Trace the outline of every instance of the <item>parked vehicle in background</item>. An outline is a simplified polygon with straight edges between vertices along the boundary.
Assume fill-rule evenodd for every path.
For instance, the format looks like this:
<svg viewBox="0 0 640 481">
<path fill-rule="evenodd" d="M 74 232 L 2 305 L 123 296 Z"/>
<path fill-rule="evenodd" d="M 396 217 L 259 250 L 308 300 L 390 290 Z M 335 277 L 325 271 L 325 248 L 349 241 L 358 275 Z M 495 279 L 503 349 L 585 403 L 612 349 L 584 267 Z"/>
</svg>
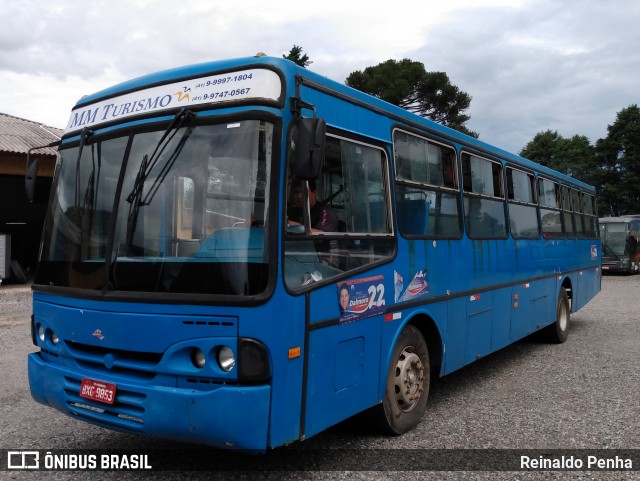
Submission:
<svg viewBox="0 0 640 481">
<path fill-rule="evenodd" d="M 640 272 L 640 222 L 640 215 L 629 215 L 625 216 L 600 218 L 599 220 L 601 241 L 602 245 L 602 267 L 603 273 L 608 272 L 635 273 Z"/>
</svg>

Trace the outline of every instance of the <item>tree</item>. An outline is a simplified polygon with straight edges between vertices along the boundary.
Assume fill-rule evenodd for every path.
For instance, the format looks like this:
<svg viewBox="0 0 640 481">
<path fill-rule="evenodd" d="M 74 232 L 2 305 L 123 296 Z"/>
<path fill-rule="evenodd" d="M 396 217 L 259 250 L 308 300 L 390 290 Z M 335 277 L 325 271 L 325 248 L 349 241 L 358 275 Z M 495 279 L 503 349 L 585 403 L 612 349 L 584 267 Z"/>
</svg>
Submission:
<svg viewBox="0 0 640 481">
<path fill-rule="evenodd" d="M 545 166 L 556 169 L 556 152 L 558 142 L 564 138 L 555 131 L 547 130 L 547 131 L 537 133 L 534 137 L 524 148 L 520 153 L 521 156 Z"/>
<path fill-rule="evenodd" d="M 615 122 L 607 127 L 608 134 L 606 138 L 598 140 L 596 144 L 596 153 L 603 172 L 603 187 L 602 200 L 608 204 L 608 215 L 640 214 L 640 109 L 636 103 L 618 112 Z"/>
<path fill-rule="evenodd" d="M 302 67 L 305 68 L 313 63 L 309 58 L 307 54 L 303 54 L 302 47 L 298 46 L 294 44 L 290 51 L 288 55 L 283 55 L 283 58 L 290 60 Z"/>
<path fill-rule="evenodd" d="M 602 198 L 601 194 L 603 190 L 602 174 L 594 148 L 586 136 L 576 135 L 569 139 L 564 138 L 556 131 L 547 130 L 536 134 L 520 153 L 520 155 L 531 160 L 594 186 L 598 195 L 599 202 Z M 599 205 L 599 211 L 607 207 L 604 203 Z"/>
<path fill-rule="evenodd" d="M 576 135 L 570 139 L 565 139 L 556 131 L 547 130 L 536 134 L 520 153 L 521 156 L 588 183 L 595 184 L 599 181 L 596 160 L 594 156 L 594 148 L 586 136 Z"/>
<path fill-rule="evenodd" d="M 603 139 L 599 139 L 593 147 L 586 137 L 577 135 L 569 139 L 565 139 L 556 131 L 549 130 L 536 134 L 520 153 L 520 155 L 573 177 L 594 186 L 598 197 L 598 211 L 600 216 L 614 216 L 640 213 L 640 108 L 634 104 L 618 112 L 615 122 L 607 127 L 608 135 Z"/>
<path fill-rule="evenodd" d="M 406 59 L 399 61 L 391 59 L 374 66 L 368 67 L 361 71 L 355 71 L 350 74 L 345 81 L 347 85 L 367 93 L 417 114 L 426 117 L 474 137 L 478 137 L 477 133 L 470 131 L 464 124 L 471 118 L 464 113 L 469 107 L 472 97 L 451 83 L 446 73 L 442 72 L 427 72 L 423 64 L 419 62 Z"/>
</svg>

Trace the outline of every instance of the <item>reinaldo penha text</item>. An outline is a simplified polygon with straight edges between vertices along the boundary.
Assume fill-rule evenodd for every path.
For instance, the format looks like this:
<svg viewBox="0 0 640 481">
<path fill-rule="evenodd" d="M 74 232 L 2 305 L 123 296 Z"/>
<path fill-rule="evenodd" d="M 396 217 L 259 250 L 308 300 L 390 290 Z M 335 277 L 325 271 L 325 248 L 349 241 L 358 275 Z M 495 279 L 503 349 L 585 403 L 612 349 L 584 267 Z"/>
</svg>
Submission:
<svg viewBox="0 0 640 481">
<path fill-rule="evenodd" d="M 520 466 L 522 469 L 545 470 L 629 470 L 633 470 L 634 468 L 632 459 L 619 456 L 603 457 L 592 455 L 588 455 L 583 457 L 573 456 L 543 457 L 545 456 L 532 457 L 524 455 L 520 457 Z"/>
</svg>

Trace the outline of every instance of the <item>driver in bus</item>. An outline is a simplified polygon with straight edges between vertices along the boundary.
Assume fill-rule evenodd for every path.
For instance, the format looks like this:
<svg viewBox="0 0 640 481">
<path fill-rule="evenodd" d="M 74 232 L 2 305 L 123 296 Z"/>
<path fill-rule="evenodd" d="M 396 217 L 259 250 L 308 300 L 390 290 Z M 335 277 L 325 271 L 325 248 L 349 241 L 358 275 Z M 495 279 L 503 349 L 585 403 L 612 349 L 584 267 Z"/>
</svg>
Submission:
<svg viewBox="0 0 640 481">
<path fill-rule="evenodd" d="M 317 201 L 317 186 L 315 180 L 308 181 L 309 193 L 310 223 L 312 232 L 337 232 L 339 225 L 338 217 L 331 207 L 326 203 Z M 288 209 L 288 227 L 302 225 L 304 221 L 303 216 L 304 202 L 302 181 L 298 181 L 294 184 L 292 193 L 294 204 Z M 334 267 L 338 267 L 338 257 L 336 253 L 338 249 L 338 243 L 335 239 L 328 241 L 315 241 L 315 247 L 319 257 L 324 264 Z"/>
<path fill-rule="evenodd" d="M 338 230 L 338 220 L 337 216 L 331 207 L 317 200 L 317 186 L 315 180 L 308 181 L 309 187 L 309 196 L 310 218 L 312 231 L 319 232 L 334 232 Z M 303 190 L 301 181 L 294 183 L 293 194 L 294 205 L 289 209 L 288 216 L 288 226 L 299 225 L 303 224 Z"/>
</svg>

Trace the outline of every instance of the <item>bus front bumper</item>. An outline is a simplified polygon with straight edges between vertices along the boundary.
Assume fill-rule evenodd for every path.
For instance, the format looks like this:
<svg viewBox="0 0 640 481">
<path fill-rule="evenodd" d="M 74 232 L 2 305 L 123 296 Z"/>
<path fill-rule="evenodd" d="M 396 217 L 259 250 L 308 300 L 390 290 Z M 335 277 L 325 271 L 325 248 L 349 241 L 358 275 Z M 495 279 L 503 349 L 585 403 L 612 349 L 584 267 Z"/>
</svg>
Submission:
<svg viewBox="0 0 640 481">
<path fill-rule="evenodd" d="M 38 352 L 28 355 L 28 371 L 31 394 L 37 402 L 51 406 L 68 415 L 90 423 L 114 430 L 187 442 L 204 444 L 227 449 L 263 452 L 267 449 L 269 420 L 270 386 L 234 386 L 224 385 L 214 386 L 209 390 L 201 390 L 171 387 L 155 386 L 145 382 L 134 382 L 100 377 L 100 381 L 117 384 L 115 403 L 110 405 L 86 399 L 79 395 L 83 376 L 62 366 L 49 363 L 43 360 Z"/>
</svg>

